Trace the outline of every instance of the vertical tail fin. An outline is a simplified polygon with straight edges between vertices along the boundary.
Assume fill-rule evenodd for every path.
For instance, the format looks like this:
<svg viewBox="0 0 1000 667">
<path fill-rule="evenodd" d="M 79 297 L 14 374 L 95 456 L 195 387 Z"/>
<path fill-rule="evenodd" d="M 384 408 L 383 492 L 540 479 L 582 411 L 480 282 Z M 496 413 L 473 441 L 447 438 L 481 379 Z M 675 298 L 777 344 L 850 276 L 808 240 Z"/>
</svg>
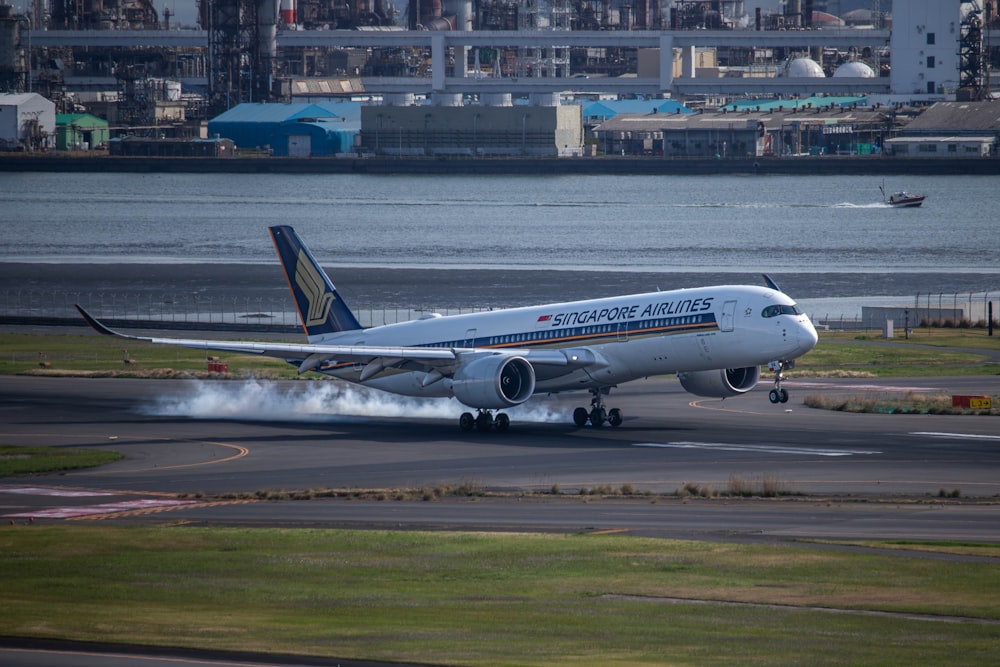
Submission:
<svg viewBox="0 0 1000 667">
<path fill-rule="evenodd" d="M 336 332 L 363 329 L 354 315 L 342 300 L 329 278 L 295 232 L 291 226 L 274 226 L 269 229 L 297 307 L 305 332 L 311 338 Z"/>
</svg>

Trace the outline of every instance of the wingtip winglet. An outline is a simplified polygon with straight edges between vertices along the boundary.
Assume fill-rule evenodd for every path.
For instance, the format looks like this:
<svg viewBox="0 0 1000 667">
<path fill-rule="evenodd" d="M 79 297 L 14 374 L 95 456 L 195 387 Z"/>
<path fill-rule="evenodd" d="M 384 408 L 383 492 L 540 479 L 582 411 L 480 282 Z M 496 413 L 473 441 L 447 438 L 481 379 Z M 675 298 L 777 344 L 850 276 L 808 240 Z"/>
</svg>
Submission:
<svg viewBox="0 0 1000 667">
<path fill-rule="evenodd" d="M 106 326 L 87 312 L 83 307 L 78 304 L 74 304 L 74 306 L 85 320 L 89 326 L 99 333 L 105 335 L 120 337 L 127 337 Z"/>
</svg>

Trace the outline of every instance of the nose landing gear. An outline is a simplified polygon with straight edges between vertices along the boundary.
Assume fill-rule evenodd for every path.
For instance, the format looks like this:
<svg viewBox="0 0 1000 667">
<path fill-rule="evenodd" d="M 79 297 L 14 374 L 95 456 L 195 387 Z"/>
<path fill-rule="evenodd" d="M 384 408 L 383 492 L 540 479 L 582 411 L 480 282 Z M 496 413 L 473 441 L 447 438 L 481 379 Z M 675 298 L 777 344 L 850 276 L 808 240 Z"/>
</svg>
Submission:
<svg viewBox="0 0 1000 667">
<path fill-rule="evenodd" d="M 781 386 L 784 379 L 783 371 L 789 369 L 794 368 L 794 360 L 781 360 L 768 363 L 768 369 L 775 372 L 774 387 L 769 393 L 769 399 L 772 404 L 787 403 L 789 396 L 788 391 Z"/>
</svg>

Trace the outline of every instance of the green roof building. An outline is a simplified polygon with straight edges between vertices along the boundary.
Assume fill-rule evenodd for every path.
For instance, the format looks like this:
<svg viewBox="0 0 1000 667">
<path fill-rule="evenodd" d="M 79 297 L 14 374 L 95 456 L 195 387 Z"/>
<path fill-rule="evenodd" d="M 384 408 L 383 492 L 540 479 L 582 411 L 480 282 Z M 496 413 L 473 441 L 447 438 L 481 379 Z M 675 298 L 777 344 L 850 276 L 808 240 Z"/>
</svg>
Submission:
<svg viewBox="0 0 1000 667">
<path fill-rule="evenodd" d="M 108 121 L 87 113 L 80 113 L 76 114 L 56 114 L 56 150 L 88 150 L 100 147 L 106 147 L 110 138 Z"/>
</svg>

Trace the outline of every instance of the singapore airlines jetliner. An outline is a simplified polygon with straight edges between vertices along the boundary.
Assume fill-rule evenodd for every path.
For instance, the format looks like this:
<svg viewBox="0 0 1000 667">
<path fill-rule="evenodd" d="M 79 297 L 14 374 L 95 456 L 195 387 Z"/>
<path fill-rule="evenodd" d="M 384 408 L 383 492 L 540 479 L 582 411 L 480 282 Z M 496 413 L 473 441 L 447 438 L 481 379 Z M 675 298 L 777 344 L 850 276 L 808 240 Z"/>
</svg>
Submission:
<svg viewBox="0 0 1000 667">
<path fill-rule="evenodd" d="M 700 396 L 724 398 L 746 393 L 758 383 L 762 363 L 775 372 L 770 400 L 775 403 L 788 401 L 787 391 L 781 387 L 782 371 L 815 346 L 818 336 L 808 317 L 765 275 L 767 286 L 731 285 L 657 292 L 442 317 L 436 313 L 418 320 L 363 329 L 322 268 L 290 226 L 274 226 L 269 229 L 293 295 L 308 342 L 303 344 L 180 339 L 130 336 L 109 329 L 77 305 L 86 322 L 103 334 L 167 345 L 277 357 L 297 366 L 300 373 L 312 371 L 397 394 L 419 397 L 453 397 L 477 413 L 463 412 L 459 421 L 462 430 L 508 430 L 510 418 L 499 410 L 522 404 L 535 394 L 587 389 L 592 395 L 590 408 L 578 407 L 572 416 L 576 425 L 621 425 L 623 417 L 619 408 L 605 409 L 604 398 L 616 385 L 643 377 L 676 373 L 685 390 Z"/>
</svg>

